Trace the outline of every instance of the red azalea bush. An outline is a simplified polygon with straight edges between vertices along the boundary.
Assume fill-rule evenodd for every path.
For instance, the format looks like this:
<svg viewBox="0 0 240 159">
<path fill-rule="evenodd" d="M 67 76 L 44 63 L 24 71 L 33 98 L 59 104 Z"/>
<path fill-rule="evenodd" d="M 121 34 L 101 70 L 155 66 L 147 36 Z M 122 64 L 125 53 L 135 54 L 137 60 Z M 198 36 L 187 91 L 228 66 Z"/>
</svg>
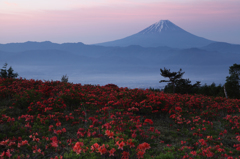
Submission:
<svg viewBox="0 0 240 159">
<path fill-rule="evenodd" d="M 82 85 L 56 81 L 50 81 L 15 79 L 6 79 L 0 78 L 0 158 L 110 158 L 114 159 L 131 158 L 202 158 L 226 158 L 228 159 L 240 157 L 240 107 L 239 109 L 240 100 L 234 99 L 216 98 L 199 95 L 190 95 L 168 94 L 147 90 L 120 88 L 113 84 L 109 84 L 105 86 Z"/>
</svg>

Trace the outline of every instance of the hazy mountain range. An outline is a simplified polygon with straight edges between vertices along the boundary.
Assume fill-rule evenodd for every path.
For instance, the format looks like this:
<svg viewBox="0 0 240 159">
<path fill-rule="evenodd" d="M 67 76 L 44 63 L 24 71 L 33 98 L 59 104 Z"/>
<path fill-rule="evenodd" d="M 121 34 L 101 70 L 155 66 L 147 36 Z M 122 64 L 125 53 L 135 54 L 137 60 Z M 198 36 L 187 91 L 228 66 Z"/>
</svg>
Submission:
<svg viewBox="0 0 240 159">
<path fill-rule="evenodd" d="M 6 61 L 22 77 L 37 79 L 56 80 L 60 80 L 62 75 L 68 74 L 70 82 L 79 83 L 105 84 L 110 83 L 115 83 L 121 86 L 138 87 L 155 87 L 160 86 L 158 82 L 161 78 L 159 69 L 165 67 L 177 72 L 181 67 L 185 73 L 185 77 L 193 81 L 199 80 L 203 83 L 223 83 L 228 73 L 229 66 L 235 63 L 240 63 L 240 45 L 235 45 L 227 43 L 213 41 L 193 35 L 184 30 L 167 20 L 162 20 L 135 34 L 118 40 L 92 45 L 86 45 L 82 43 L 68 43 L 58 44 L 47 41 L 45 42 L 32 42 L 18 43 L 0 44 L 0 64 L 3 65 Z"/>
<path fill-rule="evenodd" d="M 214 42 L 215 41 L 207 40 L 207 39 L 196 36 L 186 31 L 174 24 L 168 20 L 162 20 L 158 22 L 141 31 L 140 32 L 122 39 L 117 40 L 98 44 L 104 46 L 120 46 L 139 45 L 145 47 L 151 47 L 166 46 L 176 48 L 186 48 L 197 47 L 201 47 L 205 46 Z"/>
</svg>

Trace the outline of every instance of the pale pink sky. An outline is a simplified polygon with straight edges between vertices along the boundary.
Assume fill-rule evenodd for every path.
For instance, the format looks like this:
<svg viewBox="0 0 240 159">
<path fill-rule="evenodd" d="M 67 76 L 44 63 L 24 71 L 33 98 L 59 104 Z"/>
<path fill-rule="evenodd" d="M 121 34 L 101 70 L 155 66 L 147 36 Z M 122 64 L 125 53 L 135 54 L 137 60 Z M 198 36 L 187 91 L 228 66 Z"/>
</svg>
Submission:
<svg viewBox="0 0 240 159">
<path fill-rule="evenodd" d="M 50 41 L 58 43 L 71 42 L 82 42 L 86 44 L 91 44 L 120 39 L 138 32 L 158 21 L 167 19 L 190 33 L 212 40 L 240 44 L 240 0 L 163 0 L 40 0 L 42 1 L 28 0 L 2 0 L 0 3 L 0 43 L 22 42 L 31 41 Z"/>
</svg>

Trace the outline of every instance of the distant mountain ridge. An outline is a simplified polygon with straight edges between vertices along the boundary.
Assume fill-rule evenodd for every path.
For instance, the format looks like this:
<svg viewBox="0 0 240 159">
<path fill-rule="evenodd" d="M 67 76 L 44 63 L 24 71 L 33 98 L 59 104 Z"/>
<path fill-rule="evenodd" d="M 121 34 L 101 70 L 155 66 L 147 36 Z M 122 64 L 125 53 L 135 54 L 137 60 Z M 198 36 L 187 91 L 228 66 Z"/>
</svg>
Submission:
<svg viewBox="0 0 240 159">
<path fill-rule="evenodd" d="M 184 48 L 199 47 L 203 47 L 212 43 L 215 42 L 201 37 L 196 36 L 184 30 L 168 20 L 160 20 L 159 22 L 155 23 L 143 30 L 133 35 L 118 40 L 96 44 L 96 45 L 105 46 L 121 46 L 123 47 L 131 45 L 139 45 L 145 47 L 151 47 L 166 46 L 174 48 Z"/>
<path fill-rule="evenodd" d="M 223 42 L 214 42 L 216 43 L 212 43 L 206 46 L 202 47 L 202 49 L 209 51 L 217 51 L 223 53 L 233 53 L 240 54 L 240 45 L 236 44 L 231 44 Z"/>
<path fill-rule="evenodd" d="M 149 77 L 150 81 L 154 81 L 154 85 L 158 87 L 159 69 L 165 67 L 176 72 L 180 67 L 186 72 L 186 76 L 193 80 L 200 80 L 203 84 L 206 82 L 223 82 L 228 74 L 228 68 L 235 63 L 239 63 L 240 55 L 240 45 L 211 41 L 191 34 L 167 20 L 160 21 L 133 35 L 126 38 L 103 44 L 107 46 L 97 45 L 87 45 L 80 42 L 76 43 L 67 43 L 59 44 L 48 41 L 40 42 L 32 42 L 0 44 L 0 68 L 6 61 L 20 75 L 27 78 L 42 79 L 60 78 L 64 73 L 68 74 L 72 81 L 81 82 L 79 79 L 88 79 L 90 76 L 98 82 L 102 79 L 106 79 L 108 82 L 117 83 L 109 80 L 112 76 L 121 77 L 125 75 L 126 79 L 117 80 L 119 83 L 130 80 L 133 86 L 140 79 L 146 84 L 145 78 Z M 153 75 L 158 77 L 153 79 Z"/>
<path fill-rule="evenodd" d="M 240 45 L 236 45 L 220 42 L 212 43 L 203 47 L 196 48 L 187 48 L 181 49 L 177 48 L 173 48 L 165 46 L 159 47 L 144 47 L 137 45 L 132 45 L 125 47 L 109 47 L 94 45 L 86 45 L 82 43 L 68 43 L 58 44 L 47 41 L 43 42 L 32 42 L 18 43 L 0 44 L 0 62 L 9 62 L 15 64 L 19 63 L 24 64 L 29 63 L 30 64 L 38 63 L 47 64 L 56 63 L 57 65 L 61 64 L 66 64 L 70 63 L 75 65 L 91 63 L 92 64 L 97 63 L 103 65 L 113 65 L 130 64 L 134 65 L 138 66 L 142 64 L 153 65 L 163 64 L 166 65 L 202 65 L 200 64 L 209 65 L 213 65 L 217 64 L 230 65 L 239 61 L 240 57 Z M 155 30 L 161 32 L 164 30 Z"/>
</svg>

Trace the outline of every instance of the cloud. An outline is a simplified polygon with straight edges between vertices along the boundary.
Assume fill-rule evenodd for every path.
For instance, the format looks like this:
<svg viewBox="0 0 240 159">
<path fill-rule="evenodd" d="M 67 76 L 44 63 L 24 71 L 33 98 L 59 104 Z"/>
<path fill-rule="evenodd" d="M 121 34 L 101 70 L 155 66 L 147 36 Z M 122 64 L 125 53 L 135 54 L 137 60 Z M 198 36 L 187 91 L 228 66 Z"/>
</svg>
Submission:
<svg viewBox="0 0 240 159">
<path fill-rule="evenodd" d="M 9 6 L 18 6 L 18 4 L 17 3 L 7 2 L 6 1 L 3 3 Z"/>
</svg>

